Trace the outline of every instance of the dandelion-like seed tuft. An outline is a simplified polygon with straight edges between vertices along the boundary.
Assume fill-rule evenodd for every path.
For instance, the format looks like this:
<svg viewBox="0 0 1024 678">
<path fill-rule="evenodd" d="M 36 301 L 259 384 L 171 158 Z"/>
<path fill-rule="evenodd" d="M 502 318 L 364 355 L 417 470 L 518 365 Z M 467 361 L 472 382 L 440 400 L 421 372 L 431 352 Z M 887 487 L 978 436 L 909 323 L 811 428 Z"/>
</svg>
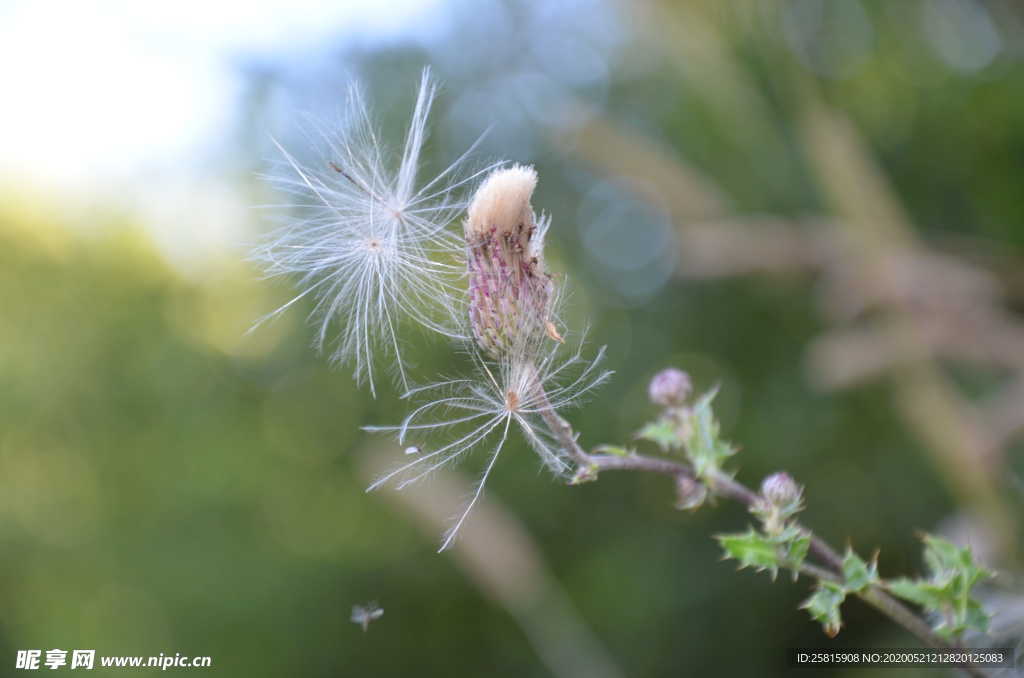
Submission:
<svg viewBox="0 0 1024 678">
<path fill-rule="evenodd" d="M 509 354 L 497 362 L 481 351 L 473 352 L 474 372 L 470 377 L 444 381 L 411 390 L 406 397 L 426 401 L 413 409 L 400 426 L 369 427 L 365 430 L 397 433 L 400 445 L 416 437 L 416 448 L 425 451 L 413 460 L 399 466 L 376 480 L 367 490 L 373 490 L 393 480 L 400 489 L 481 448 L 489 449 L 490 459 L 471 499 L 444 538 L 441 551 L 449 546 L 480 496 L 514 425 L 548 469 L 558 476 L 567 478 L 571 471 L 569 452 L 563 449 L 544 422 L 544 412 L 555 412 L 574 406 L 610 377 L 611 372 L 599 369 L 604 355 L 603 347 L 592 359 L 584 358 L 582 340 L 568 356 L 560 343 L 548 341 L 542 354 Z M 430 451 L 419 440 L 447 434 L 445 441 Z"/>
<path fill-rule="evenodd" d="M 305 166 L 278 144 L 287 172 L 274 178 L 279 188 L 291 197 L 290 212 L 300 212 L 271 234 L 254 254 L 270 276 L 294 277 L 301 293 L 262 320 L 273 318 L 308 296 L 315 301 L 312 317 L 318 328 L 314 344 L 321 351 L 330 345 L 332 360 L 352 364 L 357 381 L 368 383 L 375 394 L 375 358 L 379 351 L 389 355 L 404 388 L 408 388 L 399 335 L 400 325 L 407 319 L 447 336 L 461 336 L 462 318 L 458 315 L 464 245 L 450 226 L 466 207 L 466 200 L 458 195 L 460 189 L 492 166 L 463 178 L 463 167 L 472 147 L 445 170 L 420 186 L 417 178 L 423 146 L 427 135 L 427 118 L 437 91 L 428 71 L 424 71 L 399 162 L 394 167 L 386 160 L 390 157 L 373 127 L 367 105 L 358 89 L 350 92 L 348 126 L 341 132 L 319 131 L 321 159 Z"/>
<path fill-rule="evenodd" d="M 350 620 L 361 627 L 364 633 L 368 630 L 370 624 L 383 616 L 384 610 L 375 602 L 371 602 L 365 605 L 353 605 Z"/>
</svg>

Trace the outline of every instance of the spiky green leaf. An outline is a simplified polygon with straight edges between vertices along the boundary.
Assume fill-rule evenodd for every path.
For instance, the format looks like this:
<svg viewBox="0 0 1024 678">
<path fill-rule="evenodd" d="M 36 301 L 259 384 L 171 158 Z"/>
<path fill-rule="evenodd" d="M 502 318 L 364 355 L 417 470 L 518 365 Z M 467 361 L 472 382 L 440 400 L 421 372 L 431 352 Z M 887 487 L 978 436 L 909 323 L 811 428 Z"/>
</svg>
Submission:
<svg viewBox="0 0 1024 678">
<path fill-rule="evenodd" d="M 735 453 L 736 449 L 719 437 L 719 425 L 713 414 L 712 402 L 718 390 L 714 388 L 699 398 L 689 413 L 685 449 L 698 477 L 707 478 L 720 469 L 724 460 Z"/>
<path fill-rule="evenodd" d="M 725 553 L 725 557 L 737 560 L 740 564 L 740 569 L 747 567 L 752 567 L 759 571 L 767 570 L 771 573 L 773 580 L 777 575 L 778 569 L 781 564 L 778 545 L 774 541 L 750 528 L 746 533 L 715 535 Z"/>
<path fill-rule="evenodd" d="M 850 549 L 848 548 L 842 562 L 842 567 L 845 587 L 850 591 L 860 591 L 879 582 L 877 571 L 877 561 L 866 562 Z"/>
<path fill-rule="evenodd" d="M 647 423 L 636 435 L 637 439 L 647 440 L 656 444 L 664 452 L 669 452 L 681 449 L 684 441 L 680 434 L 678 425 L 666 416 L 656 421 Z"/>
<path fill-rule="evenodd" d="M 942 597 L 933 591 L 934 587 L 925 580 L 914 580 L 907 578 L 898 578 L 886 582 L 886 588 L 895 595 L 930 610 L 938 610 L 942 603 Z"/>
<path fill-rule="evenodd" d="M 801 565 L 805 559 L 809 549 L 811 539 L 809 533 L 794 527 L 785 529 L 780 536 L 785 539 L 780 545 L 783 551 L 784 565 L 791 569 L 794 581 L 797 579 Z"/>
<path fill-rule="evenodd" d="M 902 578 L 886 582 L 886 586 L 894 595 L 919 605 L 929 611 L 937 613 L 936 631 L 948 637 L 957 636 L 969 628 L 984 632 L 988 629 L 989 617 L 980 604 L 972 595 L 973 586 L 992 574 L 975 563 L 969 548 L 961 548 L 948 541 L 932 535 L 924 535 L 925 550 L 924 557 L 929 577 L 914 579 Z"/>
<path fill-rule="evenodd" d="M 814 593 L 801 605 L 801 609 L 806 609 L 812 618 L 821 624 L 826 634 L 830 637 L 836 637 L 842 625 L 840 607 L 846 596 L 846 592 L 842 585 L 827 581 L 820 581 Z"/>
</svg>

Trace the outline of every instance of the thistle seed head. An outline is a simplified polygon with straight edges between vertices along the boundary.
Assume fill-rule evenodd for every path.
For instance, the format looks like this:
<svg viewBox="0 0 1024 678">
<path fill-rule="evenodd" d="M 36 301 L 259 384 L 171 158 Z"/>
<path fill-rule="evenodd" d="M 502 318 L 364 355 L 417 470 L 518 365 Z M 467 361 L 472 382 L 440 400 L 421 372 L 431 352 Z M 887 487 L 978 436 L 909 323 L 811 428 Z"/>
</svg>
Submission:
<svg viewBox="0 0 1024 678">
<path fill-rule="evenodd" d="M 508 168 L 497 169 L 491 173 L 478 189 L 473 197 L 468 210 L 468 219 L 465 227 L 467 240 L 476 240 L 489 235 L 493 230 L 501 235 L 512 234 L 523 227 L 531 228 L 535 226 L 533 213 L 530 201 L 537 182 L 537 172 L 531 167 L 516 165 Z"/>
<path fill-rule="evenodd" d="M 478 189 L 469 206 L 465 229 L 469 281 L 470 321 L 474 337 L 481 348 L 493 358 L 501 358 L 518 347 L 535 342 L 546 333 L 554 339 L 561 340 L 550 318 L 554 284 L 543 266 L 543 237 L 547 227 L 546 220 L 537 221 L 530 202 L 538 177 L 532 167 L 517 166 L 493 171 Z"/>
</svg>

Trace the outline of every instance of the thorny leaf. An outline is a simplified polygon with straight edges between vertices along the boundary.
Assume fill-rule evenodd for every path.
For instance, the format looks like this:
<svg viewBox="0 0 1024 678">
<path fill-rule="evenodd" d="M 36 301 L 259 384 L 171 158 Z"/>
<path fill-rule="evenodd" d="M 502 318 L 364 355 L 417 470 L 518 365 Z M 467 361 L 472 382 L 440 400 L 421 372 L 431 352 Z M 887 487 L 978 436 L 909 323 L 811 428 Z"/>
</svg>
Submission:
<svg viewBox="0 0 1024 678">
<path fill-rule="evenodd" d="M 971 593 L 975 584 L 993 575 L 975 563 L 969 548 L 961 548 L 941 538 L 931 535 L 924 535 L 925 549 L 924 557 L 929 577 L 916 579 L 902 578 L 886 582 L 886 588 L 895 595 L 914 603 L 938 615 L 934 630 L 947 637 L 958 636 L 968 629 L 986 632 L 989 622 L 989 616 Z"/>
<path fill-rule="evenodd" d="M 656 421 L 647 423 L 636 435 L 637 439 L 647 440 L 656 444 L 664 452 L 668 452 L 681 449 L 684 442 L 679 433 L 677 424 L 667 417 L 662 417 Z"/>
<path fill-rule="evenodd" d="M 842 585 L 827 581 L 819 581 L 815 592 L 806 600 L 802 603 L 801 608 L 806 609 L 812 618 L 822 624 L 825 633 L 830 637 L 836 637 L 842 625 L 842 621 L 840 613 L 840 607 L 846 596 L 846 591 Z"/>
<path fill-rule="evenodd" d="M 759 571 L 767 570 L 771 572 L 772 578 L 776 577 L 780 561 L 777 545 L 768 538 L 751 528 L 745 533 L 715 535 L 717 539 L 725 552 L 725 557 L 740 561 L 740 569 L 747 567 L 752 567 Z"/>
<path fill-rule="evenodd" d="M 798 578 L 800 567 L 807 555 L 811 541 L 809 532 L 791 525 L 779 535 L 775 537 L 775 541 L 784 540 L 781 544 L 785 559 L 785 565 L 791 569 L 794 582 Z"/>
<path fill-rule="evenodd" d="M 736 449 L 719 437 L 719 425 L 713 414 L 711 403 L 717 393 L 717 389 L 713 389 L 699 398 L 690 412 L 686 450 L 695 471 L 699 477 L 706 478 L 720 470 L 724 460 L 735 453 Z"/>
<path fill-rule="evenodd" d="M 745 533 L 716 535 L 717 539 L 725 552 L 725 557 L 740 561 L 740 569 L 753 566 L 757 571 L 768 570 L 774 580 L 780 567 L 792 569 L 795 578 L 808 551 L 810 542 L 810 535 L 805 531 L 795 526 L 790 526 L 777 535 L 765 535 L 751 528 Z"/>
<path fill-rule="evenodd" d="M 852 551 L 849 547 L 842 561 L 842 568 L 845 588 L 851 592 L 860 591 L 879 582 L 877 571 L 877 559 L 873 559 L 869 564 Z"/>
</svg>

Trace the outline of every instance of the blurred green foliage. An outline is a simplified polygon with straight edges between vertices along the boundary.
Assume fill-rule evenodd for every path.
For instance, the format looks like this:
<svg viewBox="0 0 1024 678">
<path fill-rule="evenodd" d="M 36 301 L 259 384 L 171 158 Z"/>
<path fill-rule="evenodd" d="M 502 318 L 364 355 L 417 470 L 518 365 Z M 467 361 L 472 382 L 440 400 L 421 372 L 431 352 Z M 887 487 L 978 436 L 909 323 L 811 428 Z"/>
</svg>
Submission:
<svg viewBox="0 0 1024 678">
<path fill-rule="evenodd" d="M 25 224 L 18 213 L 3 216 L 0 285 L 5 292 L 0 451 L 0 533 L 4 542 L 5 654 L 24 648 L 95 648 L 109 654 L 176 652 L 212 655 L 218 675 L 283 675 L 301 666 L 305 675 L 436 673 L 440 675 L 546 675 L 508 614 L 487 604 L 443 555 L 377 496 L 365 494 L 353 470 L 363 422 L 398 420 L 402 404 L 387 396 L 373 402 L 308 350 L 306 329 L 293 319 L 243 338 L 256 306 L 273 304 L 250 271 L 229 266 L 223 277 L 196 285 L 174 275 L 127 223 L 86 235 L 67 230 L 53 217 Z M 592 485 L 567 489 L 537 474 L 537 462 L 520 442 L 489 486 L 524 520 L 584 616 L 633 675 L 657 675 L 687 669 L 727 672 L 772 661 L 774 648 L 819 641 L 818 632 L 795 608 L 803 589 L 789 584 L 775 587 L 722 565 L 710 535 L 747 519 L 734 506 L 682 515 L 671 509 L 671 490 L 662 479 L 609 476 Z M 908 531 L 931 522 L 947 505 L 924 463 L 907 450 L 878 393 L 823 400 L 810 395 L 792 371 L 799 357 L 800 338 L 769 358 L 723 342 L 731 331 L 757 331 L 757 318 L 775 308 L 772 298 L 733 290 L 746 304 L 723 314 L 714 290 L 688 293 L 691 317 L 720 317 L 718 333 L 679 322 L 678 345 L 714 355 L 746 377 L 749 416 L 732 424 L 736 440 L 747 440 L 740 465 L 751 478 L 785 465 L 810 485 L 809 512 L 826 535 L 882 546 L 892 567 L 915 566 Z M 632 367 L 612 347 L 619 378 L 574 420 L 589 440 L 625 439 L 634 423 L 618 415 L 621 402 L 640 400 L 650 369 L 675 358 L 662 353 Z M 365 634 L 348 620 L 350 606 L 371 599 L 380 600 L 386 615 Z M 850 642 L 878 637 L 871 612 L 851 610 Z M 715 652 L 725 638 L 743 645 L 745 653 Z M 639 336 L 630 355 L 646 354 Z M 439 361 L 436 346 L 422 360 Z"/>
<path fill-rule="evenodd" d="M 549 676 L 515 619 L 488 599 L 385 496 L 364 494 L 360 465 L 371 439 L 358 426 L 399 421 L 404 404 L 386 390 L 376 401 L 310 350 L 301 310 L 246 336 L 249 323 L 287 298 L 287 289 L 257 282 L 258 273 L 231 260 L 196 281 L 170 270 L 128 217 L 87 215 L 89 230 L 68 226 L 82 217 L 42 211 L 14 199 L 0 214 L 0 518 L 3 673 L 18 648 L 96 648 L 99 654 L 183 653 L 213 656 L 212 674 L 238 676 Z M 598 272 L 582 263 L 577 206 L 596 177 L 543 141 L 535 161 L 543 179 L 535 204 L 553 214 L 554 266 L 572 274 L 578 312 L 618 375 L 592 402 L 570 416 L 586 444 L 623 443 L 655 410 L 645 402 L 646 381 L 670 363 L 690 371 L 702 391 L 718 383 L 722 434 L 742 448 L 730 462 L 750 485 L 783 467 L 806 486 L 806 521 L 835 545 L 849 541 L 862 553 L 880 547 L 883 577 L 921 571 L 916 529 L 930 529 L 957 509 L 920 444 L 892 412 L 889 385 L 881 382 L 826 396 L 810 388 L 804 372 L 805 347 L 822 327 L 811 286 L 796 278 L 670 281 L 652 297 L 632 306 L 605 292 Z M 798 606 L 810 593 L 804 583 L 775 582 L 723 563 L 711 534 L 742 530 L 751 518 L 729 504 L 688 513 L 672 510 L 672 489 L 663 478 L 607 474 L 597 482 L 567 489 L 539 473 L 536 459 L 520 440 L 502 460 L 488 487 L 525 525 L 576 608 L 629 676 L 784 675 L 784 648 L 825 644 L 820 628 Z M 863 67 L 847 78 L 810 77 L 824 98 L 854 118 L 926 237 L 957 235 L 990 239 L 988 252 L 1017 261 L 1024 246 L 1021 199 L 1024 93 L 1019 53 L 976 75 L 954 73 L 907 36 L 911 3 L 863 3 L 876 29 L 873 52 Z M 610 76 L 603 112 L 638 128 L 657 130 L 657 140 L 726 187 L 740 211 L 809 212 L 825 203 L 798 148 L 793 58 L 768 28 L 731 25 L 718 39 L 742 68 L 743 88 L 692 76 L 668 56 L 676 39 L 669 26 L 652 46 L 635 35 Z M 852 600 L 843 607 L 844 629 L 835 642 L 852 646 L 914 643 L 866 606 Z M 425 55 L 399 49 L 360 56 L 376 90 L 388 90 L 397 71 L 410 83 Z M 416 337 L 411 350 L 424 378 L 454 369 L 449 347 Z M 374 600 L 386 611 L 365 633 L 348 619 L 351 606 Z M 491 73 L 481 70 L 452 78 L 447 91 L 482 84 Z"/>
</svg>

